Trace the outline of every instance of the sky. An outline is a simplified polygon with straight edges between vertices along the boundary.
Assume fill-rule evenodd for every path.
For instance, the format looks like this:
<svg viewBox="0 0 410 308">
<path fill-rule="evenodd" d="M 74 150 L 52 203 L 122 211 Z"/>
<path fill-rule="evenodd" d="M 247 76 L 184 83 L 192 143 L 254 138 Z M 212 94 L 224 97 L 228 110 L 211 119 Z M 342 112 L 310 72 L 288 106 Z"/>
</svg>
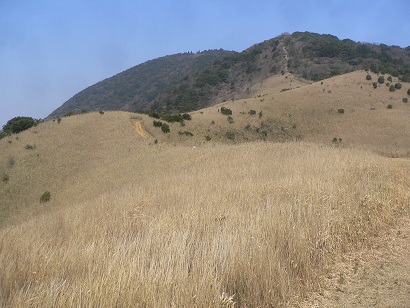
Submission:
<svg viewBox="0 0 410 308">
<path fill-rule="evenodd" d="M 404 47 L 410 46 L 410 0 L 398 0 L 391 2 L 384 0 L 246 0 L 148 0 L 0 0 L 0 128 L 9 120 L 17 116 L 29 116 L 37 119 L 44 118 L 78 92 L 102 80 L 134 66 L 156 58 L 177 53 L 190 51 L 194 52 L 211 49 L 242 51 L 252 45 L 277 36 L 285 32 L 305 31 L 334 35 L 341 39 L 349 38 L 355 41 L 393 45 Z"/>
</svg>

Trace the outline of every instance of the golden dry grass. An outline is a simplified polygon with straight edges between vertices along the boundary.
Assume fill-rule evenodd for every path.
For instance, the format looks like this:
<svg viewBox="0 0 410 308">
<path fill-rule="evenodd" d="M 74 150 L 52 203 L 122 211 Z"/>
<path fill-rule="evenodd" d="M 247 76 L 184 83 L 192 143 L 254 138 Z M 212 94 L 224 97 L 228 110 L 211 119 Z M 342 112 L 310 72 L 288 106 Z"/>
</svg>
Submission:
<svg viewBox="0 0 410 308">
<path fill-rule="evenodd" d="M 286 305 L 294 295 L 301 299 L 305 293 L 318 288 L 321 276 L 341 253 L 366 245 L 368 239 L 384 232 L 401 215 L 408 214 L 410 193 L 404 172 L 396 161 L 376 155 L 409 156 L 409 105 L 401 102 L 408 85 L 392 94 L 384 87 L 374 90 L 362 71 L 311 84 L 295 79 L 289 74 L 274 77 L 251 88 L 252 98 L 230 102 L 192 113 L 193 120 L 181 124 L 170 124 L 171 134 L 165 134 L 153 126 L 149 116 L 118 112 L 94 113 L 64 118 L 60 123 L 49 121 L 22 133 L 0 140 L 0 175 L 7 174 L 10 180 L 0 182 L 0 306 L 11 307 L 26 306 L 49 307 L 53 306 L 204 307 L 233 306 L 256 307 Z M 230 124 L 217 108 L 225 105 L 233 110 L 234 123 Z M 261 129 L 267 130 L 266 141 L 306 140 L 305 142 L 261 143 Z M 51 191 L 51 201 L 40 205 L 39 198 L 45 190 Z M 248 115 L 250 109 L 263 112 L 262 117 Z M 236 137 L 232 142 L 223 135 L 232 130 Z M 330 143 L 333 137 L 344 138 L 338 146 Z M 195 136 L 178 135 L 178 131 L 191 131 Z M 337 114 L 337 108 L 345 108 L 345 115 Z M 35 145 L 35 149 L 25 150 L 26 144 Z M 385 106 L 392 101 L 395 107 L 391 110 Z M 10 158 L 16 163 L 10 167 Z"/>
<path fill-rule="evenodd" d="M 85 202 L 74 203 L 68 200 L 66 206 L 0 231 L 0 298 L 3 306 L 36 306 L 40 307 L 63 306 L 217 307 L 222 304 L 252 307 L 286 304 L 293 294 L 301 294 L 316 287 L 323 268 L 338 253 L 364 243 L 368 237 L 382 232 L 406 206 L 408 192 L 403 185 L 403 179 L 390 160 L 354 150 L 338 149 L 303 143 L 282 144 L 250 143 L 241 145 L 220 145 L 196 148 L 163 146 L 149 165 L 150 173 L 110 192 L 104 193 Z M 141 162 L 133 161 L 132 167 L 135 173 L 146 169 L 144 155 L 152 150 L 152 146 L 141 143 Z M 95 184 L 85 181 L 82 190 L 95 189 Z M 129 178 L 129 171 L 122 169 L 125 177 Z M 112 177 L 106 180 L 113 183 L 118 178 Z"/>
<path fill-rule="evenodd" d="M 390 157 L 410 157 L 410 120 L 410 103 L 403 103 L 402 99 L 408 96 L 406 92 L 410 87 L 410 83 L 404 83 L 401 89 L 391 93 L 384 83 L 374 90 L 372 84 L 378 77 L 372 73 L 373 80 L 366 80 L 366 71 L 357 71 L 352 73 L 334 77 L 323 81 L 310 84 L 289 74 L 272 77 L 260 84 L 255 85 L 251 90 L 251 98 L 226 102 L 209 108 L 192 113 L 193 121 L 186 121 L 186 126 L 181 128 L 179 124 L 171 124 L 171 134 L 163 135 L 159 128 L 153 127 L 151 118 L 143 120 L 143 125 L 156 138 L 170 143 L 195 145 L 207 143 L 205 136 L 212 137 L 211 142 L 233 142 L 225 138 L 225 133 L 230 131 L 235 133 L 235 142 L 242 142 L 262 140 L 278 142 L 298 140 L 331 144 L 334 137 L 343 141 L 337 146 L 365 149 Z M 233 124 L 228 124 L 227 117 L 217 111 L 222 105 L 233 110 Z M 179 136 L 178 131 L 191 131 L 195 137 Z M 247 113 L 252 109 L 258 113 L 254 117 Z M 338 113 L 338 109 L 344 109 L 344 114 Z M 261 110 L 263 117 L 257 117 Z M 397 78 L 393 78 L 393 83 L 398 82 Z M 386 107 L 391 104 L 392 110 Z M 283 92 L 282 89 L 292 89 Z M 266 137 L 262 134 L 266 131 Z"/>
</svg>

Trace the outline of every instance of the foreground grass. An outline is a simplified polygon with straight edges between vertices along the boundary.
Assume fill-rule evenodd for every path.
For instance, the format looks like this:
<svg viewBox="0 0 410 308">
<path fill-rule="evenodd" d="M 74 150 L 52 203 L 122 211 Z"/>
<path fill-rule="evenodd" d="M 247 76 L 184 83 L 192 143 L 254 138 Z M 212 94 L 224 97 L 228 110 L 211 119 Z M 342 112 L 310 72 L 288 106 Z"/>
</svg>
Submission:
<svg viewBox="0 0 410 308">
<path fill-rule="evenodd" d="M 0 230 L 0 301 L 3 306 L 80 306 L 195 307 L 242 306 L 255 307 L 285 305 L 293 295 L 301 294 L 316 288 L 324 267 L 340 253 L 366 243 L 368 238 L 384 231 L 405 208 L 409 196 L 400 175 L 389 160 L 354 150 L 340 149 L 300 143 L 280 144 L 257 143 L 234 146 L 222 145 L 206 148 L 164 147 L 152 160 L 151 173 L 143 179 L 112 192 L 104 194 L 86 203 L 74 204 L 17 225 Z M 158 162 L 167 157 L 167 166 Z M 134 165 L 135 173 L 142 166 Z"/>
</svg>

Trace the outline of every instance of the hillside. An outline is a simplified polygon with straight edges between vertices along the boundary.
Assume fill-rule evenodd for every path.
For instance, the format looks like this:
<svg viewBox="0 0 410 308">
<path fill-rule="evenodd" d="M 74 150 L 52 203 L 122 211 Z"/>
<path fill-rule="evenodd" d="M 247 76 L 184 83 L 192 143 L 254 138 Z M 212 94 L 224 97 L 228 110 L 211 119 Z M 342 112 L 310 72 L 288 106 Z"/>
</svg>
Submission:
<svg viewBox="0 0 410 308">
<path fill-rule="evenodd" d="M 372 84 L 378 76 L 371 73 L 372 81 L 363 70 L 313 83 L 286 73 L 249 85 L 248 98 L 230 100 L 192 113 L 182 123 L 168 123 L 170 132 L 165 134 L 160 127 L 154 127 L 153 121 L 167 121 L 142 114 L 115 111 L 102 113 L 94 112 L 47 121 L 18 134 L 0 139 L 0 265 L 0 305 L 5 307 L 32 306 L 70 306 L 225 307 L 240 306 L 247 307 L 284 306 L 304 300 L 313 291 L 321 292 L 323 277 L 335 277 L 342 288 L 341 273 L 333 273 L 334 261 L 345 255 L 366 249 L 373 238 L 381 236 L 402 217 L 409 214 L 409 188 L 402 162 L 378 155 L 410 157 L 409 127 L 410 105 L 402 101 L 410 85 L 404 82 L 401 88 L 391 93 L 384 83 L 375 89 Z M 390 295 L 406 281 L 397 276 Z M 50 191 L 51 200 L 41 203 L 40 198 L 45 191 Z M 232 119 L 221 113 L 223 107 L 231 109 Z"/>
<path fill-rule="evenodd" d="M 316 81 L 358 70 L 367 68 L 376 73 L 389 74 L 404 81 L 410 81 L 410 49 L 382 44 L 357 43 L 348 39 L 341 40 L 331 35 L 322 35 L 306 32 L 296 32 L 291 35 L 285 34 L 252 46 L 241 52 L 211 51 L 194 54 L 190 53 L 159 58 L 137 66 L 91 86 L 77 94 L 52 113 L 49 118 L 63 115 L 69 112 L 78 113 L 83 109 L 92 110 L 121 110 L 135 112 L 147 112 L 151 111 L 171 113 L 192 111 L 213 105 L 224 100 L 228 101 L 232 99 L 250 98 L 250 86 L 277 74 L 290 72 L 296 77 L 312 81 Z"/>
<path fill-rule="evenodd" d="M 144 110 L 150 107 L 154 103 L 155 99 L 168 91 L 188 76 L 201 71 L 219 58 L 232 54 L 232 52 L 221 50 L 209 50 L 194 54 L 190 52 L 163 57 L 149 61 L 131 68 L 125 71 L 115 75 L 85 89 L 74 96 L 57 109 L 50 114 L 48 118 L 64 115 L 71 112 L 76 114 L 85 109 L 90 111 L 109 110 L 118 110 L 129 111 Z"/>
</svg>

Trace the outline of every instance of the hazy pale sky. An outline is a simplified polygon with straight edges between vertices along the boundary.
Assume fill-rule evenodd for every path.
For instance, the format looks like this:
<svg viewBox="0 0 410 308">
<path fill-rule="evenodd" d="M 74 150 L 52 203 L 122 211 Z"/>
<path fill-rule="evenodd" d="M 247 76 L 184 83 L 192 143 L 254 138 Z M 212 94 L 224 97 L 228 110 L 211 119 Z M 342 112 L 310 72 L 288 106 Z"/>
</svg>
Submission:
<svg viewBox="0 0 410 308">
<path fill-rule="evenodd" d="M 335 35 L 340 39 L 349 38 L 356 41 L 394 45 L 405 47 L 410 46 L 410 1 L 362 0 L 246 0 L 152 0 L 148 1 L 114 0 L 0 0 L 0 127 L 10 119 L 17 116 L 45 117 L 78 92 L 95 83 L 148 60 L 181 52 L 223 48 L 227 50 L 241 51 L 255 44 L 274 37 L 284 32 L 306 31 Z"/>
</svg>

